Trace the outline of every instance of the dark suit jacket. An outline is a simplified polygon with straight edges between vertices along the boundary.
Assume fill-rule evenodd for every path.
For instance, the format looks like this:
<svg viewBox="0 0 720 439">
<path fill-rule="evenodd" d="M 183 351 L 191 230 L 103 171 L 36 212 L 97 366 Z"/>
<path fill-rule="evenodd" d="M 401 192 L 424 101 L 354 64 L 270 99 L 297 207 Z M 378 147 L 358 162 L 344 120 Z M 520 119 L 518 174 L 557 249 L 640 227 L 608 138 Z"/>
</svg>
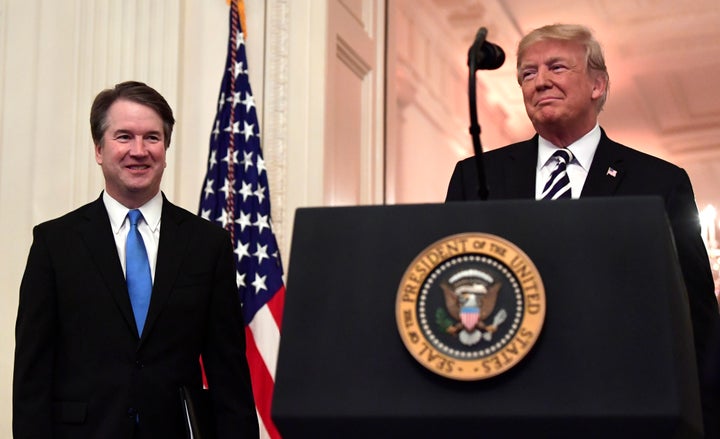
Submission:
<svg viewBox="0 0 720 439">
<path fill-rule="evenodd" d="M 659 196 L 663 199 L 672 229 L 689 300 L 696 352 L 702 382 L 709 371 L 705 370 L 709 349 L 717 349 L 718 306 L 714 294 L 714 284 L 705 247 L 700 235 L 700 228 L 697 209 L 689 177 L 684 170 L 670 163 L 630 148 L 610 140 L 603 129 L 599 144 L 580 197 L 629 196 Z M 490 199 L 534 199 L 538 146 L 538 135 L 531 139 L 488 152 L 483 155 Z M 477 170 L 475 158 L 471 157 L 458 163 L 450 180 L 446 201 L 479 199 Z M 609 167 L 617 172 L 614 177 L 608 173 Z"/>
<path fill-rule="evenodd" d="M 235 280 L 232 247 L 226 231 L 163 199 L 160 236 L 152 296 L 143 336 L 139 338 L 107 212 L 101 198 L 60 218 L 38 225 L 34 230 L 34 236 L 21 286 L 16 331 L 16 346 L 13 391 L 13 431 L 16 438 L 183 438 L 185 433 L 179 394 L 181 384 L 193 389 L 201 389 L 201 374 L 198 360 L 201 353 L 210 386 L 218 437 L 258 437 L 258 429 L 245 353 L 244 330 Z"/>
</svg>

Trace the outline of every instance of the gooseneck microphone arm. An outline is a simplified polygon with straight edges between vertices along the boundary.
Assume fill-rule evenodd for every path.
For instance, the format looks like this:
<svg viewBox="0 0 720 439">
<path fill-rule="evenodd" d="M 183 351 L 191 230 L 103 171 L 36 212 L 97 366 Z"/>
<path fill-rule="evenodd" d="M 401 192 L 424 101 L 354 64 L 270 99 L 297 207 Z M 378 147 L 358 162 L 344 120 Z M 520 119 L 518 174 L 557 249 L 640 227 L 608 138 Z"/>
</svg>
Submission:
<svg viewBox="0 0 720 439">
<path fill-rule="evenodd" d="M 476 98 L 476 78 L 475 73 L 477 69 L 477 54 L 473 44 L 468 53 L 468 64 L 469 70 L 468 93 L 469 99 L 470 121 L 469 131 L 472 139 L 478 176 L 478 194 L 481 200 L 487 200 L 489 194 L 482 155 L 483 151 L 480 138 L 481 128 L 478 122 Z"/>
<path fill-rule="evenodd" d="M 474 42 L 468 52 L 468 63 L 469 71 L 468 90 L 470 117 L 470 124 L 469 131 L 472 138 L 478 177 L 478 195 L 481 200 L 487 200 L 489 193 L 483 159 L 483 151 L 480 139 L 481 128 L 478 122 L 476 98 L 476 71 L 480 69 L 497 69 L 504 63 L 505 55 L 502 49 L 498 46 L 492 43 L 486 42 L 487 30 L 485 27 L 481 27 L 478 31 Z"/>
</svg>

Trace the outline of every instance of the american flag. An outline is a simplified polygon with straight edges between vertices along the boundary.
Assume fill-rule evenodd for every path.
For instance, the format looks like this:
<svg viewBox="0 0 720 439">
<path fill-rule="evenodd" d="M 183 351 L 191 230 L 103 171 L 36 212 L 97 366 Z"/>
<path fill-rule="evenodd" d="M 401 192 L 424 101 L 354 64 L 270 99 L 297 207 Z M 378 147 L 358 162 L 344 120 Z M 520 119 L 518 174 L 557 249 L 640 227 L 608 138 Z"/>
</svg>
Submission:
<svg viewBox="0 0 720 439">
<path fill-rule="evenodd" d="M 217 112 L 210 138 L 210 148 L 207 171 L 201 196 L 200 215 L 207 220 L 217 223 L 230 232 L 236 255 L 236 277 L 246 325 L 247 354 L 262 438 L 280 438 L 279 433 L 271 421 L 270 413 L 285 291 L 277 242 L 273 232 L 270 214 L 270 200 L 267 173 L 261 150 L 257 115 L 248 75 L 244 36 L 236 1 L 232 1 L 230 8 L 230 26 L 226 65 L 219 96 Z"/>
</svg>

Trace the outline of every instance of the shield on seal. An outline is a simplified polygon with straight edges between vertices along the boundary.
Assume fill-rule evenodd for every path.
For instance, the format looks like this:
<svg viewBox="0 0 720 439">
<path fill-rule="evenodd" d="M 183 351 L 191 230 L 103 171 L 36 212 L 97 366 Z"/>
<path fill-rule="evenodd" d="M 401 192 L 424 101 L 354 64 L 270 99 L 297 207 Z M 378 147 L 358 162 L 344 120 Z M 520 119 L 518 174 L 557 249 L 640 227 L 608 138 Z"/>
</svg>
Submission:
<svg viewBox="0 0 720 439">
<path fill-rule="evenodd" d="M 460 315 L 463 326 L 469 331 L 472 331 L 475 327 L 479 319 L 480 311 L 479 307 L 475 306 L 463 306 L 461 309 Z"/>
</svg>

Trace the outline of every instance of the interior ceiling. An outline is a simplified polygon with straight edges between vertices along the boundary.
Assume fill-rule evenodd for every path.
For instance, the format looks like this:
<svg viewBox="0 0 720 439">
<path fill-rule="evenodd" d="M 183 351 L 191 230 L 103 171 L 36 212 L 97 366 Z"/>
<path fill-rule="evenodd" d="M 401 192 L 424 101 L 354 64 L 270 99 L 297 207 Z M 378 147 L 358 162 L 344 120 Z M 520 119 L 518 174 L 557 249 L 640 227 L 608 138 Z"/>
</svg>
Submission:
<svg viewBox="0 0 720 439">
<path fill-rule="evenodd" d="M 674 162 L 686 168 L 691 175 L 699 205 L 710 202 L 720 206 L 720 193 L 715 187 L 720 175 L 720 0 L 432 0 L 432 4 L 458 34 L 454 36 L 468 44 L 458 49 L 466 52 L 480 26 L 488 28 L 488 40 L 501 46 L 508 56 L 505 63 L 499 70 L 478 72 L 478 79 L 487 86 L 487 98 L 507 114 L 513 137 L 526 138 L 530 129 L 515 78 L 515 53 L 518 41 L 523 34 L 542 25 L 556 23 L 578 23 L 586 25 L 594 31 L 604 50 L 611 80 L 608 101 L 599 121 L 613 139 Z"/>
</svg>

